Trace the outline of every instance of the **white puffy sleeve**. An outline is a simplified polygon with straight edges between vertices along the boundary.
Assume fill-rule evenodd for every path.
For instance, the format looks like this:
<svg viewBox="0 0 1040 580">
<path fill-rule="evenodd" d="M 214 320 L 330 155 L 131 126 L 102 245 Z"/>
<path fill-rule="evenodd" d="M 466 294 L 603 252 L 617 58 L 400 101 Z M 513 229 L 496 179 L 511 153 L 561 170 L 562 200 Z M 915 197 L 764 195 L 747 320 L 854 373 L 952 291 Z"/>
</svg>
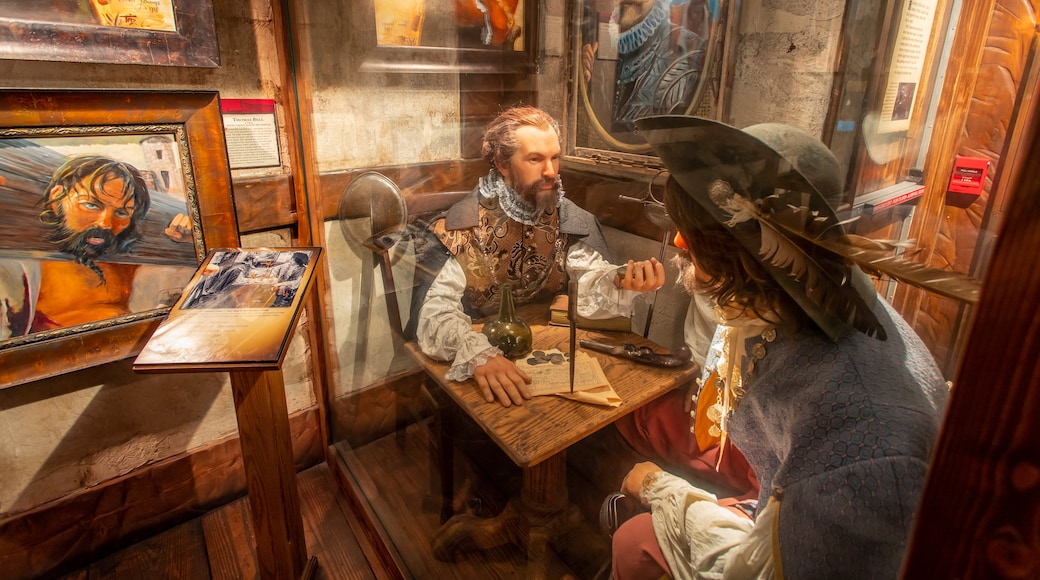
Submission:
<svg viewBox="0 0 1040 580">
<path fill-rule="evenodd" d="M 618 289 L 613 283 L 618 266 L 605 260 L 601 254 L 583 242 L 576 242 L 569 250 L 566 264 L 569 276 L 579 281 L 578 314 L 586 318 L 599 319 L 621 316 L 631 317 L 634 309 L 633 300 L 640 292 Z"/>
<path fill-rule="evenodd" d="M 472 320 L 464 311 L 461 302 L 466 283 L 465 273 L 455 257 L 449 257 L 431 285 L 420 309 L 416 332 L 418 345 L 428 357 L 454 362 L 446 378 L 461 381 L 471 378 L 476 367 L 485 363 L 490 357 L 500 355 L 501 351 L 491 345 L 483 334 L 472 329 Z M 607 318 L 617 316 L 632 316 L 633 298 L 641 293 L 616 288 L 613 281 L 617 266 L 607 261 L 587 244 L 579 242 L 571 246 L 566 259 L 568 275 L 579 280 L 578 313 L 587 318 Z"/>
<path fill-rule="evenodd" d="M 472 329 L 472 319 L 464 312 L 461 301 L 466 283 L 464 272 L 455 257 L 449 257 L 430 287 L 420 310 L 416 332 L 418 345 L 424 354 L 439 360 L 454 361 L 446 377 L 451 380 L 462 381 L 472 377 L 474 368 L 486 362 L 488 358 L 501 354 L 500 350 L 490 345 L 486 336 Z"/>
<path fill-rule="evenodd" d="M 675 580 L 702 578 L 735 579 L 764 579 L 775 577 L 771 540 L 778 504 L 771 501 L 754 522 L 718 504 L 715 496 L 678 477 L 664 473 L 642 491 L 644 499 L 650 504 L 655 534 Z"/>
</svg>

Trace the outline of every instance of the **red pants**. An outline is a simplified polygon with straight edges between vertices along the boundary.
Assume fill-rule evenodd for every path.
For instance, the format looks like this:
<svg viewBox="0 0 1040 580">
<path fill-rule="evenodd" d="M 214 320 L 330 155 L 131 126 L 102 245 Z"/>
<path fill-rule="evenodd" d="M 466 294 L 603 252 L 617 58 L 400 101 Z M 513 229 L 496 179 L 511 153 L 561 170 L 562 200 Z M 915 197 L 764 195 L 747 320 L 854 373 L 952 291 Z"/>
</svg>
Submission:
<svg viewBox="0 0 1040 580">
<path fill-rule="evenodd" d="M 650 513 L 643 512 L 629 519 L 616 530 L 612 542 L 612 580 L 656 580 L 670 575 L 669 568 L 655 536 Z"/>
<path fill-rule="evenodd" d="M 722 505 L 731 505 L 743 499 L 758 499 L 759 486 L 752 470 L 743 455 L 728 441 L 725 447 L 721 463 L 716 471 L 720 448 L 716 446 L 702 452 L 690 430 L 693 420 L 682 407 L 687 394 L 681 389 L 669 393 L 615 422 L 620 433 L 637 452 L 654 460 L 664 469 L 716 494 Z M 656 580 L 670 575 L 669 568 L 657 541 L 649 512 L 643 512 L 624 522 L 615 532 L 612 542 L 612 560 L 613 580 Z"/>
<path fill-rule="evenodd" d="M 690 430 L 693 419 L 682 409 L 687 394 L 681 388 L 668 393 L 615 422 L 616 427 L 629 444 L 638 452 L 654 460 L 664 469 L 714 493 L 721 498 L 758 499 L 759 486 L 752 470 L 743 455 L 728 440 L 725 446 L 722 464 L 716 469 L 720 447 L 716 446 L 705 451 L 701 451 L 693 434 Z"/>
</svg>

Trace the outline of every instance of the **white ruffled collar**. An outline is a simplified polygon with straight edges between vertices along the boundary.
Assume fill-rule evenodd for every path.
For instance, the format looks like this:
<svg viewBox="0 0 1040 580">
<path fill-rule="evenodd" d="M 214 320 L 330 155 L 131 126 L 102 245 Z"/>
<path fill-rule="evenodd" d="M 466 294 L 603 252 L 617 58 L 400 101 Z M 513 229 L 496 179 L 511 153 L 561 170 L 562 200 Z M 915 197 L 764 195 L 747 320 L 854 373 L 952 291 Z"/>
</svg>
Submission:
<svg viewBox="0 0 1040 580">
<path fill-rule="evenodd" d="M 485 199 L 497 198 L 499 205 L 507 216 L 515 221 L 528 225 L 536 225 L 541 213 L 536 206 L 526 201 L 511 187 L 505 181 L 503 176 L 498 170 L 493 168 L 488 174 L 480 179 L 478 186 L 478 194 Z M 557 176 L 558 191 L 557 196 L 557 207 L 564 196 L 561 178 Z"/>
<path fill-rule="evenodd" d="M 644 19 L 628 30 L 620 34 L 616 33 L 616 25 L 619 15 L 619 9 L 615 8 L 611 18 L 611 34 L 617 34 L 616 44 L 620 54 L 627 54 L 636 51 L 654 32 L 661 23 L 668 19 L 668 10 L 669 0 L 658 0 L 654 6 Z"/>
</svg>

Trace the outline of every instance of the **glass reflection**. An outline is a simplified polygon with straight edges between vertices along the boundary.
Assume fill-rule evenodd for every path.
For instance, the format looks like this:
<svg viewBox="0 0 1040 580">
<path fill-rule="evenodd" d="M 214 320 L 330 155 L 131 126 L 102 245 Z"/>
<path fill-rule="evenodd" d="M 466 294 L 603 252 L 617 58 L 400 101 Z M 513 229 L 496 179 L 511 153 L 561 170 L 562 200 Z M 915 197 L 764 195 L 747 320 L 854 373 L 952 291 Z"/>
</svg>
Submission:
<svg viewBox="0 0 1040 580">
<path fill-rule="evenodd" d="M 380 223 L 370 196 L 344 195 L 351 203 L 326 224 L 335 347 L 335 377 L 329 403 L 335 453 L 405 578 L 515 577 L 525 575 L 593 577 L 610 564 L 609 539 L 598 526 L 598 511 L 635 460 L 610 428 L 573 444 L 555 468 L 566 469 L 569 488 L 555 495 L 578 505 L 583 518 L 574 535 L 499 542 L 504 528 L 488 528 L 474 540 L 482 549 L 439 541 L 452 514 L 482 523 L 491 518 L 507 519 L 523 492 L 524 472 L 435 382 L 417 367 L 395 335 L 394 305 L 408 305 L 416 285 L 415 246 L 406 236 L 389 251 L 376 243 L 390 223 Z M 631 122 L 644 115 L 669 113 L 711 116 L 716 96 L 713 84 L 727 5 L 720 0 L 644 1 L 581 0 L 581 19 L 563 21 L 573 6 L 548 3 L 537 39 L 565 36 L 568 48 L 576 28 L 581 38 L 555 62 L 552 51 L 540 71 L 524 79 L 535 94 L 524 97 L 562 110 L 569 121 L 576 119 L 578 146 L 651 153 Z M 327 4 L 312 2 L 319 17 L 305 29 L 316 47 L 312 75 L 320 80 L 315 101 L 321 112 L 313 129 L 324 137 L 318 152 L 323 181 L 341 179 L 340 172 L 385 171 L 400 188 L 392 218 L 410 221 L 432 217 L 431 195 L 467 193 L 485 165 L 455 169 L 474 157 L 460 142 L 488 120 L 489 111 L 508 106 L 516 97 L 491 77 L 382 73 L 351 74 L 361 54 L 327 50 L 332 39 L 342 38 L 346 24 L 327 17 Z M 565 180 L 594 207 L 604 197 L 647 190 L 646 182 L 604 164 L 582 172 L 564 167 Z M 831 139 L 840 161 L 847 202 L 889 184 L 859 167 L 862 143 L 844 135 L 842 124 Z M 761 86 L 775 77 L 814 96 L 817 86 L 801 81 L 807 55 L 798 53 L 776 58 L 769 75 L 751 75 L 734 95 L 765 98 Z M 690 297 L 661 295 L 657 320 L 675 321 L 651 330 L 651 340 L 672 347 L 685 338 L 674 327 L 681 326 Z M 852 225 L 860 235 L 897 239 L 910 208 L 877 209 L 877 214 Z M 608 229 L 609 243 L 637 256 L 656 249 L 661 239 L 638 239 L 626 229 Z M 933 353 L 964 332 L 965 325 L 939 331 L 931 320 L 913 325 Z M 822 120 L 826 113 L 811 103 L 795 102 L 767 120 L 799 125 L 804 118 Z M 848 101 L 861 104 L 874 74 L 866 69 L 843 89 Z M 741 127 L 764 121 L 736 99 L 726 104 Z M 765 163 L 727 153 L 721 156 L 747 174 L 760 174 Z M 922 309 L 893 290 L 884 294 L 908 320 Z M 575 81 L 581 101 L 576 112 L 560 100 L 560 85 Z M 608 205 L 600 216 L 612 228 L 629 217 L 623 205 Z M 857 108 L 841 118 L 857 128 L 864 115 Z M 925 288 L 924 306 L 944 299 Z M 837 39 L 841 21 L 835 21 L 828 38 Z M 421 45 L 431 47 L 435 37 L 423 34 Z M 774 23 L 767 10 L 765 15 L 752 21 Z M 446 12 L 445 21 L 455 27 L 454 12 Z M 872 44 L 852 38 L 852 47 Z M 650 195 L 662 185 L 651 180 Z M 424 30 L 432 30 L 428 10 Z M 636 38 L 630 51 L 626 34 Z M 585 61 L 574 61 L 582 47 Z M 971 309 L 949 300 L 953 308 Z"/>
<path fill-rule="evenodd" d="M 611 148 L 644 150 L 647 146 L 634 127 L 634 120 L 651 115 L 691 113 L 699 103 L 706 72 L 710 70 L 712 38 L 720 12 L 720 2 L 715 0 L 585 0 L 582 16 L 581 37 L 581 88 L 588 121 Z"/>
</svg>

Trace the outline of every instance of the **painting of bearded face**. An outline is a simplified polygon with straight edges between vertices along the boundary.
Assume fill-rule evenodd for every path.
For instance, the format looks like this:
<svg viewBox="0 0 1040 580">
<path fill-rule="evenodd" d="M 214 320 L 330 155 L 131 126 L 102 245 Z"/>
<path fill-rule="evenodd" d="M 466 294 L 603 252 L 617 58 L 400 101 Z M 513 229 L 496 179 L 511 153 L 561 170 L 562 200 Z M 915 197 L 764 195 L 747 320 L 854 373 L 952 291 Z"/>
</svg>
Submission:
<svg viewBox="0 0 1040 580">
<path fill-rule="evenodd" d="M 138 223 L 147 213 L 150 203 L 148 190 L 138 170 L 129 164 L 98 156 L 80 156 L 71 158 L 56 170 L 46 191 L 46 201 L 40 219 L 54 228 L 49 240 L 57 245 L 61 251 L 73 256 L 77 262 L 91 268 L 103 279 L 103 274 L 93 261 L 100 256 L 126 250 L 138 237 Z"/>
<path fill-rule="evenodd" d="M 234 214 L 229 165 L 222 142 L 213 150 L 210 137 L 221 132 L 219 99 L 216 92 L 204 92 L 0 90 L 0 242 L 0 365 L 6 387 L 131 357 L 181 296 L 206 253 L 206 244 L 229 245 L 239 242 L 235 222 L 224 217 Z M 172 0 L 177 7 L 197 0 Z M 133 58 L 132 52 L 121 51 L 121 59 Z"/>
<path fill-rule="evenodd" d="M 112 135 L 98 136 L 43 136 L 0 138 L 0 212 L 7 226 L 0 229 L 0 346 L 9 340 L 150 311 L 172 304 L 198 265 L 198 247 L 193 233 L 180 142 L 168 135 Z"/>
</svg>

